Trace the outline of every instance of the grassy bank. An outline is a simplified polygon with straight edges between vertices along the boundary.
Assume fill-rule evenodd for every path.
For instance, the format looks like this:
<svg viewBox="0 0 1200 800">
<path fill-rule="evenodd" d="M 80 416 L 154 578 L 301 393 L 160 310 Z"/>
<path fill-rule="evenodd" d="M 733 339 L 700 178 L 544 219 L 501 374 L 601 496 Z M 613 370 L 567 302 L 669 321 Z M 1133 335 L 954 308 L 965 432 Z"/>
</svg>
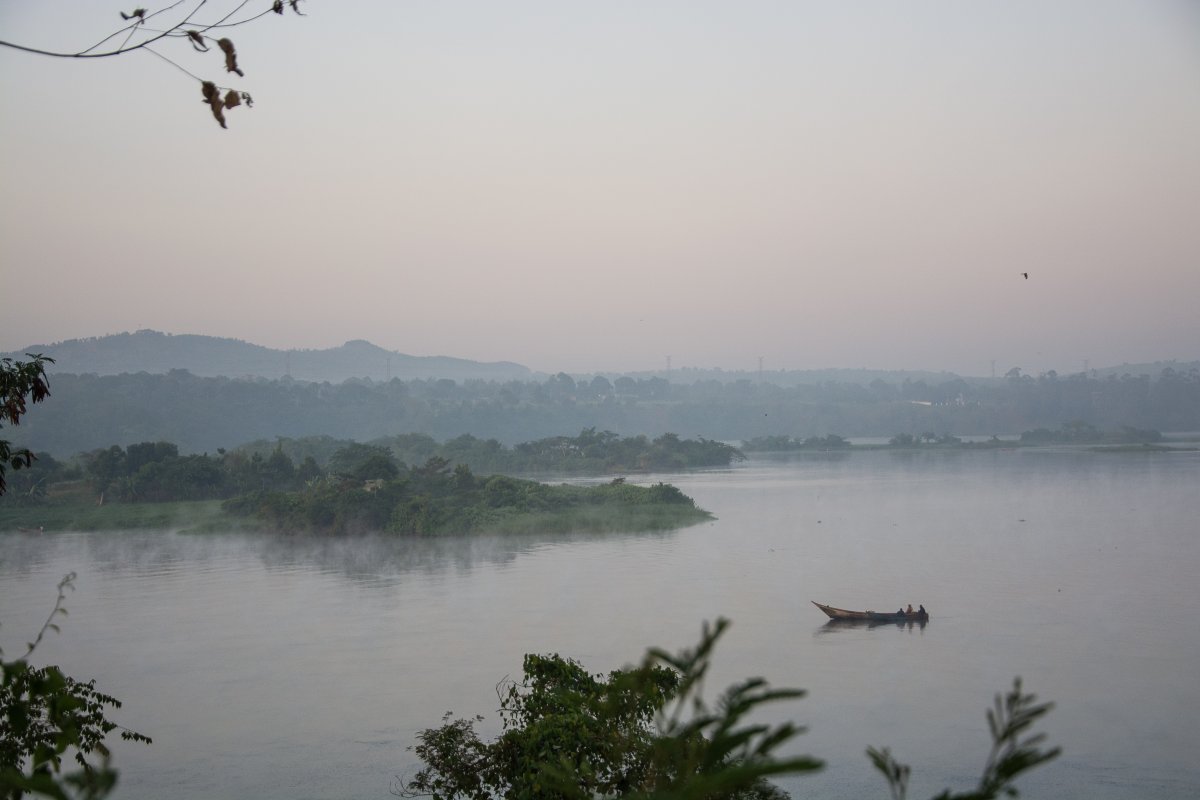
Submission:
<svg viewBox="0 0 1200 800">
<path fill-rule="evenodd" d="M 140 529 L 228 530 L 256 528 L 254 521 L 230 516 L 221 510 L 221 501 L 203 501 L 152 503 L 112 503 L 99 506 L 92 503 L 49 503 L 37 506 L 0 506 L 0 531 L 31 530 L 41 529 L 47 532 Z"/>
<path fill-rule="evenodd" d="M 596 533 L 673 530 L 713 519 L 710 513 L 693 507 L 660 505 L 620 508 L 592 506 L 550 511 L 499 515 L 476 530 L 500 533 L 562 533 L 573 532 Z"/>
</svg>

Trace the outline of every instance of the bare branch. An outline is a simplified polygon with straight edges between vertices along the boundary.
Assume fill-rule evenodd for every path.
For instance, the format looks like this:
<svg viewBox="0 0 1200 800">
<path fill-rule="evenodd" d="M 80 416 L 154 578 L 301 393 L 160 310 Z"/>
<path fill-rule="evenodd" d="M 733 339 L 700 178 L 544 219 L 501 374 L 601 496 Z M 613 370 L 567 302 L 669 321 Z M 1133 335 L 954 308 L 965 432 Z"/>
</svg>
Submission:
<svg viewBox="0 0 1200 800">
<path fill-rule="evenodd" d="M 58 630 L 54 622 L 55 617 L 61 615 L 65 616 L 67 612 L 63 607 L 63 602 L 66 597 L 66 590 L 74 591 L 74 581 L 77 573 L 71 572 L 64 576 L 57 586 L 58 594 L 56 601 L 52 610 L 33 641 L 27 644 L 27 649 L 25 653 L 19 660 L 27 660 L 41 642 L 48 630 Z"/>
<path fill-rule="evenodd" d="M 177 0 L 170 5 L 157 11 L 140 15 L 125 15 L 127 19 L 134 19 L 133 23 L 114 32 L 84 50 L 72 52 L 46 50 L 0 39 L 0 46 L 34 54 L 58 58 L 101 58 L 117 56 L 132 52 L 165 38 L 187 36 L 187 32 L 182 30 L 209 0 L 199 0 L 196 5 L 183 19 L 168 28 L 157 30 L 145 27 L 145 21 L 175 9 L 187 0 Z M 251 0 L 244 0 L 231 11 L 214 23 L 199 25 L 199 31 L 204 32 L 212 29 L 234 27 L 248 23 L 274 12 L 273 5 L 251 16 L 232 22 L 228 21 L 246 6 Z M 93 52 L 106 43 L 123 34 L 127 35 L 125 39 L 116 49 L 99 52 Z M 138 29 L 155 35 L 133 44 L 128 44 Z M 300 14 L 297 5 L 293 4 L 296 13 Z"/>
<path fill-rule="evenodd" d="M 150 53 L 161 59 L 195 80 L 202 83 L 204 79 L 187 70 L 187 69 L 171 59 L 163 55 L 156 50 L 147 47 L 145 50 Z"/>
<path fill-rule="evenodd" d="M 148 18 L 144 14 L 135 23 L 113 33 L 108 36 L 104 39 L 79 53 L 84 54 L 89 53 L 124 32 L 128 30 L 131 37 L 138 27 L 143 26 L 146 19 L 154 17 L 172 10 L 178 6 L 183 4 L 187 0 L 176 0 L 176 2 L 166 8 L 150 13 Z M 205 0 L 200 0 L 201 6 Z M 123 18 L 126 16 L 122 13 Z"/>
<path fill-rule="evenodd" d="M 176 0 L 163 8 L 151 13 L 141 6 L 130 13 L 120 12 L 127 25 L 84 50 L 76 52 L 56 52 L 0 40 L 0 45 L 25 52 L 57 58 L 100 58 L 118 56 L 138 50 L 145 50 L 166 62 L 201 84 L 203 98 L 218 123 L 225 127 L 224 109 L 241 105 L 252 106 L 252 99 L 248 93 L 232 88 L 219 86 L 214 82 L 198 76 L 149 45 L 169 38 L 186 39 L 196 52 L 207 52 L 210 48 L 205 40 L 211 40 L 223 54 L 225 70 L 244 77 L 233 42 L 227 37 L 216 38 L 207 35 L 210 31 L 243 25 L 272 13 L 283 14 L 284 0 L 256 0 L 267 3 L 266 8 L 249 16 L 236 19 L 253 0 L 241 0 L 212 24 L 193 23 L 193 19 L 209 0 Z M 187 3 L 195 3 L 181 19 L 162 29 L 149 28 L 146 23 L 154 18 L 178 9 Z M 122 39 L 115 49 L 97 52 L 103 46 L 123 35 Z M 304 16 L 299 10 L 299 0 L 286 0 L 295 13 Z"/>
</svg>

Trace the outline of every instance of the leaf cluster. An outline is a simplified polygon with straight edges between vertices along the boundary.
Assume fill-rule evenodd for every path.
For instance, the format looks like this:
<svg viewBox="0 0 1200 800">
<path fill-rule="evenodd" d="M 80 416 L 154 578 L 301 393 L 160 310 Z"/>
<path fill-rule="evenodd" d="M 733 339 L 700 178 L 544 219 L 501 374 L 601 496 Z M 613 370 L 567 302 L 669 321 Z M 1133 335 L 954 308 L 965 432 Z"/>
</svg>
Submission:
<svg viewBox="0 0 1200 800">
<path fill-rule="evenodd" d="M 39 355 L 27 354 L 29 361 L 15 361 L 9 358 L 0 359 L 0 429 L 6 424 L 17 426 L 27 410 L 27 402 L 40 403 L 50 394 L 45 368 L 48 363 L 53 363 L 53 359 Z M 0 438 L 0 496 L 6 492 L 5 471 L 9 467 L 15 470 L 31 467 L 36 456 L 28 449 L 12 449 L 9 441 Z"/>
</svg>

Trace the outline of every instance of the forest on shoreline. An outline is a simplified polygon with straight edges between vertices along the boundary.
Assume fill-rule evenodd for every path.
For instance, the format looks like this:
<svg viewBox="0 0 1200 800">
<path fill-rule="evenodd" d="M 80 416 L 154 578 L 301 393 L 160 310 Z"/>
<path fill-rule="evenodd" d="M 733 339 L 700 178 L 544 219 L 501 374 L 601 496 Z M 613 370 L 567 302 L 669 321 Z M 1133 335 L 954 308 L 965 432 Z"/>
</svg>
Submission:
<svg viewBox="0 0 1200 800">
<path fill-rule="evenodd" d="M 443 442 L 467 435 L 511 446 L 591 428 L 625 437 L 672 434 L 729 443 L 781 435 L 803 439 L 835 432 L 845 437 L 888 437 L 901 433 L 917 437 L 927 432 L 957 436 L 1011 436 L 1040 428 L 1055 430 L 1065 421 L 1078 421 L 1107 431 L 1122 426 L 1163 431 L 1200 431 L 1200 370 L 1178 371 L 1168 368 L 1156 376 L 1025 375 L 1016 370 L 1001 379 L 852 383 L 781 386 L 767 382 L 699 380 L 686 385 L 659 377 L 576 380 L 562 373 L 542 381 L 350 380 L 338 384 L 277 380 L 198 377 L 182 370 L 107 376 L 54 373 L 50 381 L 54 400 L 8 433 L 15 445 L 63 457 L 104 447 L 148 441 L 171 441 L 187 454 L 236 447 L 247 442 L 320 436 L 365 442 L 401 434 L 420 434 Z"/>
</svg>

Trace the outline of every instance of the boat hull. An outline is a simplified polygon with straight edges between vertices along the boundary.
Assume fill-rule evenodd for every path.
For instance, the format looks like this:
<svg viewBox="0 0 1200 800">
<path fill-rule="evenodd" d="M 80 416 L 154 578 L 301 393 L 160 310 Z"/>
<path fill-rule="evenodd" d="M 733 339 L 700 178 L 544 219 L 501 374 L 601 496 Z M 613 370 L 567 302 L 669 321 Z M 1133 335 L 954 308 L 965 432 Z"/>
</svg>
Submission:
<svg viewBox="0 0 1200 800">
<path fill-rule="evenodd" d="M 846 621 L 875 622 L 887 622 L 928 621 L 929 617 L 928 612 L 898 613 L 882 613 L 871 611 L 852 611 L 821 604 L 814 601 L 810 601 L 833 620 Z"/>
</svg>

